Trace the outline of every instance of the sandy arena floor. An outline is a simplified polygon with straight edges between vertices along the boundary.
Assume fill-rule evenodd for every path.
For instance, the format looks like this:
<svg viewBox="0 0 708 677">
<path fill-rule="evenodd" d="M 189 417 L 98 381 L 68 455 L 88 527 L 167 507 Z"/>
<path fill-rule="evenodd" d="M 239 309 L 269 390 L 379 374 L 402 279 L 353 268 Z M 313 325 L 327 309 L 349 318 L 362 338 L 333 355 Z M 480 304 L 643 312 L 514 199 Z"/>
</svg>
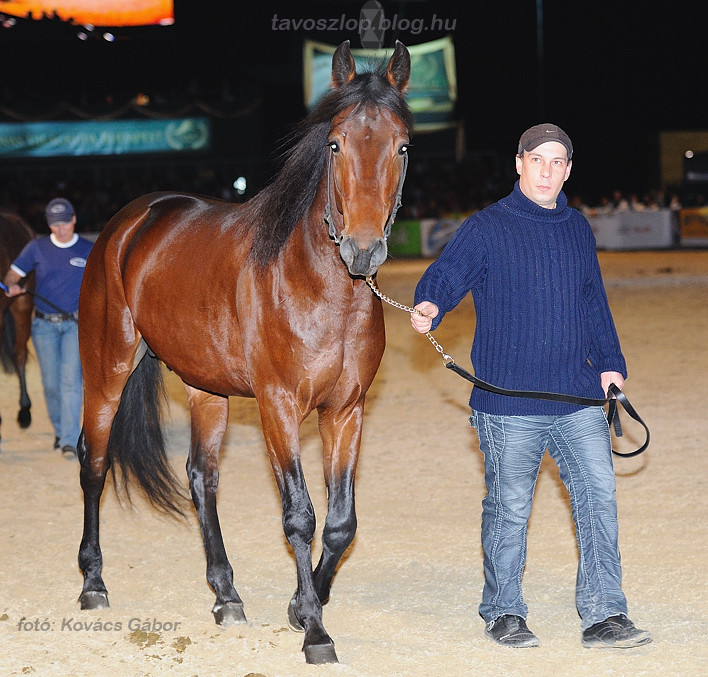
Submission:
<svg viewBox="0 0 708 677">
<path fill-rule="evenodd" d="M 307 666 L 300 650 L 302 637 L 286 628 L 286 606 L 295 586 L 295 564 L 282 533 L 279 501 L 265 452 L 254 401 L 234 400 L 221 466 L 220 516 L 238 590 L 245 602 L 249 625 L 224 631 L 215 625 L 210 611 L 214 599 L 204 577 L 205 562 L 196 517 L 187 526 L 159 516 L 138 500 L 134 509 L 120 507 L 111 486 L 104 495 L 101 516 L 104 573 L 112 608 L 101 612 L 80 612 L 77 600 L 82 585 L 76 558 L 82 527 L 82 500 L 77 466 L 54 452 L 35 359 L 28 368 L 35 421 L 28 431 L 16 425 L 17 385 L 9 376 L 0 376 L 0 409 L 3 415 L 0 475 L 0 675 L 212 676 L 331 677 L 582 676 L 695 675 L 706 671 L 708 530 L 707 438 L 708 251 L 600 253 L 608 293 L 631 374 L 624 391 L 652 429 L 652 444 L 643 456 L 616 460 L 625 589 L 635 623 L 654 632 L 654 643 L 645 648 L 621 651 L 586 650 L 580 646 L 580 627 L 573 599 L 577 555 L 568 502 L 553 462 L 545 457 L 530 526 L 524 591 L 530 610 L 528 623 L 542 641 L 538 649 L 509 650 L 487 641 L 477 611 L 483 579 L 479 529 L 483 483 L 481 456 L 467 418 L 468 384 L 445 368 L 427 340 L 410 329 L 407 313 L 386 307 L 388 347 L 369 398 L 357 487 L 358 534 L 336 577 L 324 617 L 341 662 L 331 666 Z M 447 352 L 467 367 L 474 318 L 469 298 L 435 333 Z M 171 418 L 169 433 L 174 462 L 182 475 L 189 435 L 186 404 L 180 382 L 170 374 Z M 425 263 L 394 260 L 382 269 L 378 282 L 385 293 L 408 304 Z M 303 428 L 303 454 L 310 492 L 321 522 L 325 505 L 316 421 L 311 417 Z M 627 448 L 640 434 L 627 425 Z"/>
</svg>

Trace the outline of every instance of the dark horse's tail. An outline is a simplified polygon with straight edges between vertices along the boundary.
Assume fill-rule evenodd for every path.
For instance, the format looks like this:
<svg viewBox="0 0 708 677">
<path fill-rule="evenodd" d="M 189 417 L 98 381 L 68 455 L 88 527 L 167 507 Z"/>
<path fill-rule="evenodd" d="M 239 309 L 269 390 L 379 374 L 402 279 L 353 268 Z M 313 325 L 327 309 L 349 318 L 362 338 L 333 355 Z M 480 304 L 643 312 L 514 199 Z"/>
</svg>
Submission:
<svg viewBox="0 0 708 677">
<path fill-rule="evenodd" d="M 16 335 L 16 329 L 13 314 L 7 309 L 4 314 L 4 320 L 2 336 L 2 342 L 0 348 L 0 363 L 4 371 L 9 374 L 17 373 L 17 364 L 14 351 L 14 347 Z"/>
<path fill-rule="evenodd" d="M 114 470 L 113 474 L 114 482 L 118 485 L 119 479 L 115 470 L 117 466 L 120 470 L 120 484 L 126 496 L 130 501 L 129 482 L 131 477 L 135 478 L 154 507 L 164 513 L 183 516 L 187 498 L 183 488 L 170 466 L 166 453 L 162 422 L 163 405 L 167 399 L 159 360 L 146 354 L 129 378 L 123 391 L 120 404 L 113 422 L 108 444 L 108 455 Z"/>
</svg>

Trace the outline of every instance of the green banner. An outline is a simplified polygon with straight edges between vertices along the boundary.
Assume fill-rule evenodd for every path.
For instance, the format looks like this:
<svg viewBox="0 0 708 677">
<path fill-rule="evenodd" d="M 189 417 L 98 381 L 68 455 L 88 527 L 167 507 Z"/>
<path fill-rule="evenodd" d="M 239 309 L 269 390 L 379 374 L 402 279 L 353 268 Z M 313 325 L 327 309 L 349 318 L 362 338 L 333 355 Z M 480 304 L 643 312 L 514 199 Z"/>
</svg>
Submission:
<svg viewBox="0 0 708 677">
<path fill-rule="evenodd" d="M 394 223 L 388 242 L 388 248 L 390 253 L 395 256 L 420 256 L 422 247 L 421 240 L 421 228 L 420 221 L 416 220 L 399 220 Z"/>
<path fill-rule="evenodd" d="M 155 120 L 71 121 L 15 123 L 0 123 L 0 157 L 9 158 L 84 156 L 160 153 L 175 153 L 204 150 L 208 149 L 210 144 L 210 124 L 208 119 L 199 117 Z"/>
</svg>

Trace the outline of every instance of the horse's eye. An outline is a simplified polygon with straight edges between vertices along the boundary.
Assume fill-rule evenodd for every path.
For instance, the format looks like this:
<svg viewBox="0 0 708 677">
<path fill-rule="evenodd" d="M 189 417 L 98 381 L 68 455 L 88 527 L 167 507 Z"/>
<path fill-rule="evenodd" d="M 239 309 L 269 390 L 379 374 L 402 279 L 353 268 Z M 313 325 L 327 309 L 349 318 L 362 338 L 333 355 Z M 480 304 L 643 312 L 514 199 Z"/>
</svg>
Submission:
<svg viewBox="0 0 708 677">
<path fill-rule="evenodd" d="M 340 148 L 339 149 L 339 144 L 335 141 L 331 141 L 328 145 L 331 150 L 335 153 L 339 152 Z"/>
<path fill-rule="evenodd" d="M 399 154 L 400 155 L 404 155 L 408 150 L 408 145 L 405 144 L 400 147 L 398 152 Z"/>
</svg>

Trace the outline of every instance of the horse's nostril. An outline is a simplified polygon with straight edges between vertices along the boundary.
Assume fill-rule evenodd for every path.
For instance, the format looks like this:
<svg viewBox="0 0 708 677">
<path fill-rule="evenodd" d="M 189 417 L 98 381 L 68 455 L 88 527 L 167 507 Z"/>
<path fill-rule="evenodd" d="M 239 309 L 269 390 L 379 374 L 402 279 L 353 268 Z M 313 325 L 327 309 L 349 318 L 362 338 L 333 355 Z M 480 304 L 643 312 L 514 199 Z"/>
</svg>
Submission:
<svg viewBox="0 0 708 677">
<path fill-rule="evenodd" d="M 356 240 L 350 237 L 344 237 L 340 244 L 340 255 L 352 275 L 364 276 L 373 274 L 385 261 L 387 256 L 387 246 L 384 238 L 379 237 L 372 241 L 367 248 L 361 248 Z"/>
</svg>

